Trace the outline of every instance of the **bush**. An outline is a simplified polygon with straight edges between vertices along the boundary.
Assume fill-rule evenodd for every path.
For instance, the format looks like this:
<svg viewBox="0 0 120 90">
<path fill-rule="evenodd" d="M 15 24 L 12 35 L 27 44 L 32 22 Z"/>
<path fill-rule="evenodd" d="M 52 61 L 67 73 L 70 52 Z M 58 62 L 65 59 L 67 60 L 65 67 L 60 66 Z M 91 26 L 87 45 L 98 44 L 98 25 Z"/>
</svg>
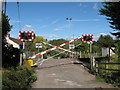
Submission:
<svg viewBox="0 0 120 90">
<path fill-rule="evenodd" d="M 8 88 L 10 89 L 21 88 L 31 88 L 31 84 L 38 79 L 36 78 L 35 74 L 34 69 L 28 66 L 21 66 L 23 67 L 19 67 L 15 69 L 12 69 L 8 71 L 3 73 L 2 78 L 2 89 L 5 90 Z"/>
</svg>

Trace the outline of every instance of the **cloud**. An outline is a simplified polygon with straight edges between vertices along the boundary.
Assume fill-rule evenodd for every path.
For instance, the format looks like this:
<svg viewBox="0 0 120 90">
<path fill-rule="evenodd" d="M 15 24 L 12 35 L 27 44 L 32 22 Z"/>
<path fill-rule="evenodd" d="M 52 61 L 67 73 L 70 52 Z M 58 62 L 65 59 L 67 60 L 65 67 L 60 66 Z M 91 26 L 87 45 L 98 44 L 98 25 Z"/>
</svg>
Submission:
<svg viewBox="0 0 120 90">
<path fill-rule="evenodd" d="M 100 21 L 102 19 L 87 19 L 77 20 L 73 19 L 75 20 L 71 20 L 74 21 L 84 22 L 91 21 Z"/>
<path fill-rule="evenodd" d="M 25 27 L 21 30 L 30 30 L 35 31 L 32 27 L 31 25 L 25 25 Z"/>
<path fill-rule="evenodd" d="M 66 24 L 62 26 L 54 29 L 54 31 L 56 31 L 65 30 L 63 29 L 70 27 L 68 26 L 70 25 Z"/>
<path fill-rule="evenodd" d="M 98 3 L 96 3 L 93 5 L 93 9 L 98 10 Z"/>
<path fill-rule="evenodd" d="M 49 24 L 44 25 L 39 28 L 46 28 L 57 23 L 59 20 L 57 19 L 53 21 Z"/>
<path fill-rule="evenodd" d="M 82 5 L 82 3 L 80 3 L 79 2 L 78 7 L 81 7 Z"/>
<path fill-rule="evenodd" d="M 22 21 L 16 20 L 10 20 L 11 23 L 18 23 Z"/>
<path fill-rule="evenodd" d="M 44 25 L 39 28 L 45 28 L 50 26 L 48 25 Z"/>
<path fill-rule="evenodd" d="M 54 31 L 59 31 L 64 29 L 56 28 L 55 27 Z"/>
<path fill-rule="evenodd" d="M 11 26 L 13 23 L 18 23 L 22 21 L 16 20 L 10 20 L 9 22 Z"/>
<path fill-rule="evenodd" d="M 58 21 L 58 19 L 55 20 L 51 22 L 53 23 L 51 23 L 52 25 L 57 23 Z"/>
<path fill-rule="evenodd" d="M 39 35 L 45 38 L 58 38 L 58 36 L 53 34 L 47 34 L 43 35 Z"/>
<path fill-rule="evenodd" d="M 108 34 L 102 33 L 98 33 L 93 35 L 95 36 L 93 37 L 95 41 L 98 40 L 101 35 L 103 35 L 103 36 Z"/>
</svg>

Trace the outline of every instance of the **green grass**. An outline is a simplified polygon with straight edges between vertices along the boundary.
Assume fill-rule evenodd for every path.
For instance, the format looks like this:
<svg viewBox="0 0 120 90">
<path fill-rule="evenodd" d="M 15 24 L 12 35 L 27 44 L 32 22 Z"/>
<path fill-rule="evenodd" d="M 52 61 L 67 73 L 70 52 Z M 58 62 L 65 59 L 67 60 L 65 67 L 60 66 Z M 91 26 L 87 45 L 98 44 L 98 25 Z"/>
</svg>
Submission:
<svg viewBox="0 0 120 90">
<path fill-rule="evenodd" d="M 120 77 L 120 72 L 117 71 L 105 70 L 100 69 L 99 72 L 99 74 L 100 75 L 96 76 L 96 80 L 94 81 L 100 82 L 104 82 L 113 84 L 115 86 L 120 87 L 120 79 L 119 75 Z M 120 60 L 116 59 L 118 58 L 110 58 L 110 61 L 106 60 L 105 59 L 100 62 L 102 63 L 120 63 Z M 106 64 L 106 69 L 120 69 L 120 65 L 116 64 Z M 101 68 L 105 68 L 105 64 L 99 64 L 99 67 Z"/>
<path fill-rule="evenodd" d="M 96 79 L 93 81 L 100 82 L 105 82 L 105 80 L 100 76 L 96 76 Z"/>
</svg>

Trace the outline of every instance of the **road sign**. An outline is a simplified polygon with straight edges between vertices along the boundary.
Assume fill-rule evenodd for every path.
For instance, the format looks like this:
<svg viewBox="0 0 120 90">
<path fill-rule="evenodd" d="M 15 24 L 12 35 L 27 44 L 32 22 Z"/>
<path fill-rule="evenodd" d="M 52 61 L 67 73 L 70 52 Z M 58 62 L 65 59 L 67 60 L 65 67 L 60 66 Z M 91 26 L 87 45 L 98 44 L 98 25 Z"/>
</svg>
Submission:
<svg viewBox="0 0 120 90">
<path fill-rule="evenodd" d="M 19 31 L 19 39 L 17 40 L 24 41 L 33 41 L 35 36 L 34 32 L 32 31 Z"/>
<path fill-rule="evenodd" d="M 74 49 L 75 48 L 74 44 L 69 44 L 69 49 Z"/>
<path fill-rule="evenodd" d="M 82 42 L 94 42 L 93 39 L 94 39 L 92 34 L 84 34 L 81 36 L 83 36 L 82 38 Z"/>
<path fill-rule="evenodd" d="M 36 43 L 36 48 L 42 48 L 42 43 Z"/>
</svg>

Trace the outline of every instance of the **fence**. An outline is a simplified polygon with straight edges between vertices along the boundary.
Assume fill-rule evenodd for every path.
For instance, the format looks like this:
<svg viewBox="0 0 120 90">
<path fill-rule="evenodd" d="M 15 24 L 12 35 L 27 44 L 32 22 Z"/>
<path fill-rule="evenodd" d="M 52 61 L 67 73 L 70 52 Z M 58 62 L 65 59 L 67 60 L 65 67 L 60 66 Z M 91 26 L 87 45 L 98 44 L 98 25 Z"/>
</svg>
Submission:
<svg viewBox="0 0 120 90">
<path fill-rule="evenodd" d="M 95 67 L 94 68 L 96 73 L 102 75 L 111 75 L 111 74 L 116 72 L 120 72 L 120 63 L 114 63 L 110 62 L 106 63 L 98 62 L 96 60 L 95 65 Z"/>
<path fill-rule="evenodd" d="M 104 78 L 105 82 L 113 84 L 115 86 L 116 86 L 120 87 L 120 64 L 118 60 L 117 64 L 114 60 L 113 62 L 109 61 L 103 61 L 105 62 L 101 61 L 95 61 L 95 65 L 92 70 L 93 70 L 93 73 Z"/>
</svg>

